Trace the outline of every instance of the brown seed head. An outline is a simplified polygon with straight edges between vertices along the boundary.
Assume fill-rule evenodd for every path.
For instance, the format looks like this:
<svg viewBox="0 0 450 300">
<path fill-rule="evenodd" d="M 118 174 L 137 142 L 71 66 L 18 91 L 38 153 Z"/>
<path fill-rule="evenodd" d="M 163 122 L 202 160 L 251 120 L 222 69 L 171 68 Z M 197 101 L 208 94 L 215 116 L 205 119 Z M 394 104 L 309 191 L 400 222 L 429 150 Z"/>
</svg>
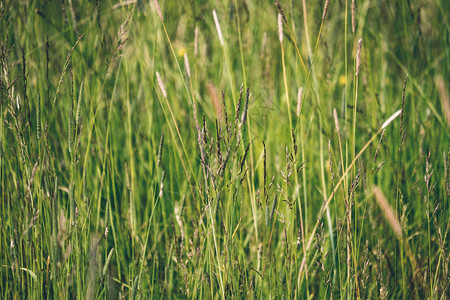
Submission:
<svg viewBox="0 0 450 300">
<path fill-rule="evenodd" d="M 287 24 L 287 20 L 283 9 L 282 8 L 280 3 L 279 0 L 275 0 L 275 5 L 276 5 L 278 10 L 282 17 L 284 22 Z"/>
<path fill-rule="evenodd" d="M 394 210 L 393 209 L 390 205 L 387 199 L 381 190 L 377 186 L 373 186 L 373 191 L 375 195 L 376 201 L 378 205 L 383 213 L 392 230 L 393 230 L 395 235 L 400 239 L 402 238 L 402 233 L 401 226 L 396 215 Z"/>
<path fill-rule="evenodd" d="M 362 43 L 362 39 L 360 38 L 358 42 L 358 46 L 356 58 L 356 76 L 360 75 L 359 74 L 361 63 L 361 55 Z"/>
<path fill-rule="evenodd" d="M 162 23 L 163 21 L 163 17 L 160 6 L 159 5 L 158 0 L 154 0 L 154 4 L 158 15 L 161 21 Z"/>
<path fill-rule="evenodd" d="M 328 10 L 329 2 L 331 1 L 327 0 L 326 0 L 323 12 L 322 20 L 324 20 L 326 16 Z"/>
</svg>

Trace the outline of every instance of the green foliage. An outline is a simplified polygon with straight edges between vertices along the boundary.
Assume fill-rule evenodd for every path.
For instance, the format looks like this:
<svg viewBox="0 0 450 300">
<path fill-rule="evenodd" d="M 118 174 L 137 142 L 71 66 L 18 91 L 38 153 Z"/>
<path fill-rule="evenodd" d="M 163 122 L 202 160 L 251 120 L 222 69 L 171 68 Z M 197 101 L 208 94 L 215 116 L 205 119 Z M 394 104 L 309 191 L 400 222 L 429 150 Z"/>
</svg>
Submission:
<svg viewBox="0 0 450 300">
<path fill-rule="evenodd" d="M 42 1 L 0 1 L 0 294 L 4 299 L 141 298 L 360 298 L 449 298 L 450 162 L 450 111 L 449 88 L 445 78 L 450 78 L 449 13 L 447 1 L 302 1 L 161 1 Z"/>
</svg>

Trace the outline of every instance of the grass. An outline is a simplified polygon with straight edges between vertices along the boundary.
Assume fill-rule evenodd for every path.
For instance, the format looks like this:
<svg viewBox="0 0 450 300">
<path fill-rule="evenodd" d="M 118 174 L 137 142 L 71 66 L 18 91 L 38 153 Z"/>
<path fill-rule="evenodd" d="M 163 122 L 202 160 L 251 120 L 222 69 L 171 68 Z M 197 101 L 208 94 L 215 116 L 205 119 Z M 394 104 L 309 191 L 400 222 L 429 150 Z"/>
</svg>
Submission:
<svg viewBox="0 0 450 300">
<path fill-rule="evenodd" d="M 446 78 L 450 78 L 448 3 L 444 1 L 340 1 L 336 2 L 280 1 L 64 1 L 58 3 L 35 1 L 2 1 L 0 7 L 0 118 L 0 294 L 3 299 L 140 298 L 357 298 L 412 298 L 449 299 L 450 163 L 450 99 Z"/>
</svg>

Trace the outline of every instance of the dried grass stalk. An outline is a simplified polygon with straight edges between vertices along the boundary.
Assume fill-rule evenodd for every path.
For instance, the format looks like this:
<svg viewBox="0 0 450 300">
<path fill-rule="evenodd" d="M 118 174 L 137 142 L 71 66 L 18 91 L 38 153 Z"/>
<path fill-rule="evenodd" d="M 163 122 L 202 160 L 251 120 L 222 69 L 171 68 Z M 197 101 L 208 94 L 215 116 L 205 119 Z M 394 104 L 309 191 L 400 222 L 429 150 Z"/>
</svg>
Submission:
<svg viewBox="0 0 450 300">
<path fill-rule="evenodd" d="M 445 118 L 448 127 L 450 127 L 450 104 L 449 95 L 447 90 L 445 86 L 445 83 L 441 75 L 436 79 L 436 83 L 439 95 L 441 99 L 442 104 L 442 108 Z"/>
<path fill-rule="evenodd" d="M 373 186 L 373 191 L 375 195 L 376 201 L 378 205 L 382 211 L 387 221 L 397 237 L 397 238 L 401 239 L 402 237 L 402 232 L 400 224 L 396 215 L 394 211 L 390 205 L 387 199 L 384 195 L 380 188 L 377 187 L 377 186 Z"/>
</svg>

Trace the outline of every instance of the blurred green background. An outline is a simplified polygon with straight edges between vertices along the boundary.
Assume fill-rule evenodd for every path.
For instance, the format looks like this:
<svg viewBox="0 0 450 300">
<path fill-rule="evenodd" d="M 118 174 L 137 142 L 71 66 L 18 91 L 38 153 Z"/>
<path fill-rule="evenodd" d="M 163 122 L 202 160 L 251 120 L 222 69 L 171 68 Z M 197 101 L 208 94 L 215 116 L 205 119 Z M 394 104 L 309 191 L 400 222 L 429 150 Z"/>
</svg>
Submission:
<svg viewBox="0 0 450 300">
<path fill-rule="evenodd" d="M 323 19 L 325 1 L 279 1 L 287 22 L 281 22 L 284 38 L 280 45 L 277 4 L 272 1 L 159 1 L 163 21 L 159 19 L 155 1 L 0 1 L 1 85 L 1 165 L 0 206 L 1 247 L 0 290 L 4 299 L 31 298 L 230 298 L 449 298 L 449 194 L 450 190 L 449 9 L 449 1 L 355 1 L 331 1 Z M 379 130 L 384 121 L 403 107 L 402 114 L 385 129 L 381 143 Z M 358 41 L 362 39 L 360 74 L 355 77 Z M 225 43 L 220 41 L 212 12 L 216 12 Z M 241 83 L 243 87 L 240 109 L 236 117 Z M 302 88 L 300 112 L 297 116 L 299 88 Z M 334 108 L 340 124 L 339 132 L 335 129 Z M 186 70 L 186 56 L 190 64 L 190 76 Z M 401 229 L 400 237 L 396 232 L 397 221 Z M 376 185 L 383 195 L 373 192 Z"/>
</svg>

